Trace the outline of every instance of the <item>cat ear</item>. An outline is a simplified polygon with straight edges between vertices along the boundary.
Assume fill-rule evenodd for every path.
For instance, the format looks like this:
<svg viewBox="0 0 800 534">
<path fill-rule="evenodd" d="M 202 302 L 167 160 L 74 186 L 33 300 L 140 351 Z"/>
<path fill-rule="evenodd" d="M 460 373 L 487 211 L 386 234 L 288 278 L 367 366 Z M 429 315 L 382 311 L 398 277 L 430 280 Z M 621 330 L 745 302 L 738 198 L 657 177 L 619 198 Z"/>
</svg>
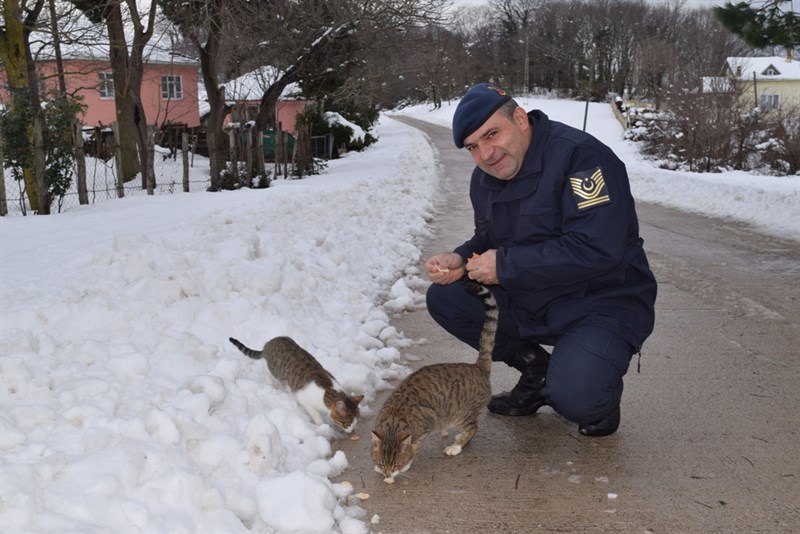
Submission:
<svg viewBox="0 0 800 534">
<path fill-rule="evenodd" d="M 335 410 L 337 414 L 343 417 L 347 416 L 347 411 L 346 406 L 343 400 L 337 400 L 335 404 Z"/>
<path fill-rule="evenodd" d="M 398 437 L 400 442 L 401 447 L 407 447 L 411 444 L 411 440 L 412 436 L 409 433 L 405 432 L 401 432 Z"/>
<path fill-rule="evenodd" d="M 374 430 L 370 433 L 372 434 L 372 438 L 373 444 L 378 445 L 382 442 L 385 436 L 385 435 L 382 431 L 378 430 Z"/>
</svg>

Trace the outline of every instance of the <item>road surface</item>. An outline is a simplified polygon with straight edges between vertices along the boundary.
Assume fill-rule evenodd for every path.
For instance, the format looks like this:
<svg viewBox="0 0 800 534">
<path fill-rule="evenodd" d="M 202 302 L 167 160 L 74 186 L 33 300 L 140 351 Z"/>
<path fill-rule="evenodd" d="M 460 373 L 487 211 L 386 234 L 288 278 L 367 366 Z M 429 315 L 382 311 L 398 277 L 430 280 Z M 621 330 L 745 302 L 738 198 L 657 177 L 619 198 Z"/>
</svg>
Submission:
<svg viewBox="0 0 800 534">
<path fill-rule="evenodd" d="M 360 441 L 338 439 L 332 446 L 345 452 L 351 464 L 336 481 L 346 480 L 371 497 L 361 503 L 373 533 L 449 533 L 460 534 L 565 532 L 660 533 L 800 532 L 800 244 L 762 235 L 742 224 L 640 203 L 637 207 L 646 250 L 659 285 L 655 331 L 628 372 L 622 403 L 622 422 L 618 433 L 601 439 L 581 436 L 574 425 L 547 408 L 532 417 L 513 418 L 483 413 L 478 433 L 459 456 L 449 458 L 442 453 L 446 442 L 434 434 L 428 437 L 410 470 L 390 486 L 374 471 L 370 455 L 370 429 L 376 413 L 366 415 L 359 422 Z M 466 194 L 472 159 L 452 146 L 450 129 L 407 118 L 396 118 L 425 132 L 437 150 L 444 179 L 432 240 L 425 246 L 425 256 L 459 245 L 471 232 L 471 211 Z M 477 353 L 439 329 L 424 309 L 397 318 L 393 324 L 416 344 L 404 351 L 409 367 L 448 361 L 472 361 Z M 495 393 L 511 388 L 519 374 L 500 363 L 494 363 L 492 381 Z M 388 394 L 387 390 L 375 403 L 375 413 Z"/>
</svg>

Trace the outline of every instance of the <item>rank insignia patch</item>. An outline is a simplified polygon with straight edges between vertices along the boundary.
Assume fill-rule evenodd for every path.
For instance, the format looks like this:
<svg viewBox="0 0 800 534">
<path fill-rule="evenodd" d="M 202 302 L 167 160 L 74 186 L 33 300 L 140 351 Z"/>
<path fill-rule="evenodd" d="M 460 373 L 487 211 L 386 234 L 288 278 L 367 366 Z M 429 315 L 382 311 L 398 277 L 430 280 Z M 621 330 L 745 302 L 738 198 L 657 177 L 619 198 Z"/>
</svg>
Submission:
<svg viewBox="0 0 800 534">
<path fill-rule="evenodd" d="M 607 204 L 611 202 L 607 187 L 600 166 L 595 169 L 578 173 L 569 179 L 573 195 L 576 201 L 579 210 L 583 210 L 592 207 Z"/>
</svg>

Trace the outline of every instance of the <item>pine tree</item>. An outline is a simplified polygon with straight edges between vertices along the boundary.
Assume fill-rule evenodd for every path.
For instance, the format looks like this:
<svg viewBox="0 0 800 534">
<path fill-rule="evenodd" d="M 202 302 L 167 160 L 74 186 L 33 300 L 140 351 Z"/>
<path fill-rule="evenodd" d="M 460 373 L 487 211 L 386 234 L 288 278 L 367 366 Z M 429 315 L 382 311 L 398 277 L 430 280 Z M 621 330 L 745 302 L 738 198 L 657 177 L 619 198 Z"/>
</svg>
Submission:
<svg viewBox="0 0 800 534">
<path fill-rule="evenodd" d="M 752 7 L 749 3 L 741 2 L 735 4 L 727 3 L 722 7 L 712 7 L 715 16 L 727 30 L 741 37 L 745 42 L 754 47 L 761 48 L 768 46 L 781 46 L 787 49 L 787 57 L 791 57 L 791 52 L 793 48 L 800 46 L 800 13 L 793 11 L 793 0 L 774 0 L 765 2 L 759 7 Z"/>
</svg>

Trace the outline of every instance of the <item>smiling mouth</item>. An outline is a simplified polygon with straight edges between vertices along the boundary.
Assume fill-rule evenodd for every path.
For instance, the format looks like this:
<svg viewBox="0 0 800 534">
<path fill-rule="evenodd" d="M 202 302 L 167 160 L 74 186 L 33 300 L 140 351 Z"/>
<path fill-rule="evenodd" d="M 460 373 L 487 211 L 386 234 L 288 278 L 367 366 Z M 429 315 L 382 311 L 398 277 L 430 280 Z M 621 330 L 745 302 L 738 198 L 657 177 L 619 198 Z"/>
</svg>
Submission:
<svg viewBox="0 0 800 534">
<path fill-rule="evenodd" d="M 497 165 L 504 160 L 506 156 L 504 155 L 500 157 L 500 158 L 493 162 L 488 163 L 489 167 L 493 167 Z"/>
</svg>

